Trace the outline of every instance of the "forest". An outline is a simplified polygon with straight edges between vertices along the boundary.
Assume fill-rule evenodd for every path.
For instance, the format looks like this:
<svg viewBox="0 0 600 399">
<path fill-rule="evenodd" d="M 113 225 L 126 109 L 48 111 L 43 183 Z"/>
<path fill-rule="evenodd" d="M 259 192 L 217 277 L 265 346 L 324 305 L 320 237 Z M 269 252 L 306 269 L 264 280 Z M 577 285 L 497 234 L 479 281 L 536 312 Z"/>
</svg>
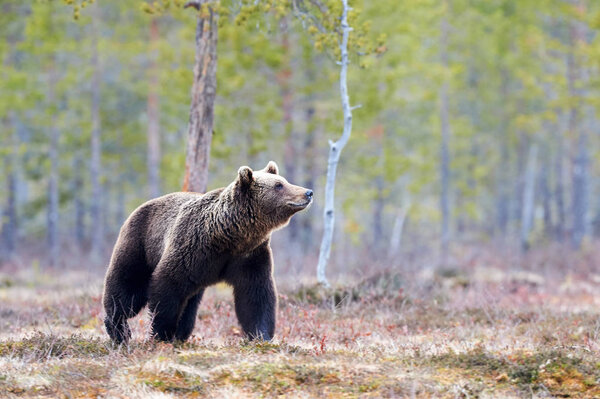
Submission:
<svg viewBox="0 0 600 399">
<path fill-rule="evenodd" d="M 31 397 L 266 397 L 600 397 L 600 139 L 600 1 L 581 0 L 351 0 L 347 10 L 342 0 L 131 0 L 1 0 L 0 17 L 0 396 Z M 313 189 L 314 203 L 271 237 L 280 305 L 275 341 L 248 342 L 239 331 L 227 286 L 216 286 L 202 301 L 193 340 L 181 345 L 158 344 L 147 337 L 148 321 L 142 315 L 132 325 L 134 340 L 126 349 L 112 347 L 101 323 L 102 280 L 122 224 L 133 210 L 149 199 L 177 191 L 203 192 L 230 184 L 243 164 L 260 170 L 272 159 L 289 182 Z M 331 253 L 326 264 L 327 284 L 317 284 L 317 267 L 327 222 L 326 185 L 331 147 L 346 131 L 347 111 L 352 113 L 350 134 L 337 163 Z M 348 11 L 347 65 L 344 60 L 343 13 Z M 340 88 L 343 67 L 350 104 L 343 104 Z"/>
</svg>

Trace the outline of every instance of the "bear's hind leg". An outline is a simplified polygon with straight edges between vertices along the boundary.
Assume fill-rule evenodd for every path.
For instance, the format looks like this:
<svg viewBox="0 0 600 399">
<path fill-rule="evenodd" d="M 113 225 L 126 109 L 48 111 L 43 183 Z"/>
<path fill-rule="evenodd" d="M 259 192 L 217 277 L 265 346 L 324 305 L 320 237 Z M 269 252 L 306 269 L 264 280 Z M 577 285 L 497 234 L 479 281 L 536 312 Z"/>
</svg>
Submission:
<svg viewBox="0 0 600 399">
<path fill-rule="evenodd" d="M 190 298 L 187 303 L 185 309 L 182 314 L 178 323 L 175 338 L 180 341 L 184 341 L 188 339 L 192 332 L 193 331 L 196 319 L 198 307 L 201 300 L 204 292 L 204 287 L 198 293 Z"/>
<path fill-rule="evenodd" d="M 104 294 L 104 305 L 106 313 L 106 317 L 104 322 L 107 332 L 113 341 L 118 344 L 128 341 L 131 336 L 131 332 L 126 319 L 136 316 L 147 303 L 147 287 L 148 279 L 140 278 L 135 285 L 119 284 L 112 284 L 108 285 Z"/>
<path fill-rule="evenodd" d="M 105 318 L 104 322 L 106 330 L 110 337 L 113 342 L 117 344 L 127 343 L 131 337 L 131 331 L 127 322 L 127 319 L 121 314 L 114 314 Z"/>
</svg>

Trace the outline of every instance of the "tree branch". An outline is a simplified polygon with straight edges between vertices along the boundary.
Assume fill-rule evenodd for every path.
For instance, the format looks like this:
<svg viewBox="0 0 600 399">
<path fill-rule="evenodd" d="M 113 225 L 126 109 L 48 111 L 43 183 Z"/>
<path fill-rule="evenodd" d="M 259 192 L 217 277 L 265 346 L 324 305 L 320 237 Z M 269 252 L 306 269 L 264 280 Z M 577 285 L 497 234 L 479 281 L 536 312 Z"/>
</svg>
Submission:
<svg viewBox="0 0 600 399">
<path fill-rule="evenodd" d="M 200 8 L 202 4 L 200 0 L 192 0 L 187 2 L 186 2 L 183 8 L 185 9 L 191 7 L 197 9 L 195 10 L 200 10 Z"/>
<path fill-rule="evenodd" d="M 321 33 L 328 33 L 324 26 L 320 23 L 318 19 L 307 10 L 306 7 L 301 7 L 301 4 L 304 4 L 304 1 L 300 0 L 294 0 L 292 3 L 293 13 L 303 22 L 308 21 L 314 25 Z"/>
</svg>

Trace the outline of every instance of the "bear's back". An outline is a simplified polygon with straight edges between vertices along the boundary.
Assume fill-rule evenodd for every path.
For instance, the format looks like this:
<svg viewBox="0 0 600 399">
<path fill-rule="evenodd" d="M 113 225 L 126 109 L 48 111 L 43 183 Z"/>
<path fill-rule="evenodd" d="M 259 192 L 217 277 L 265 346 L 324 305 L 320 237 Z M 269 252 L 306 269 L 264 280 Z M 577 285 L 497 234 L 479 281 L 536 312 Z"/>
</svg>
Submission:
<svg viewBox="0 0 600 399">
<path fill-rule="evenodd" d="M 133 212 L 125 223 L 122 230 L 121 235 L 128 240 L 134 240 L 142 246 L 141 250 L 145 253 L 146 263 L 153 269 L 159 261 L 164 249 L 165 239 L 169 231 L 173 226 L 181 209 L 186 203 L 203 197 L 203 195 L 198 193 L 182 192 L 175 192 L 148 201 L 140 206 Z"/>
</svg>

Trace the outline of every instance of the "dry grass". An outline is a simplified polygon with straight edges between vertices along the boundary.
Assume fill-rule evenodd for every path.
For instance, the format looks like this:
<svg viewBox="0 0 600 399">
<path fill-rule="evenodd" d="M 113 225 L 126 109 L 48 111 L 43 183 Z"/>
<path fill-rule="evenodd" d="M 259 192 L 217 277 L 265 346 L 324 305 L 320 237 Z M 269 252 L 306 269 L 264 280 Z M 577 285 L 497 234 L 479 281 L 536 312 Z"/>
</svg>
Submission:
<svg viewBox="0 0 600 399">
<path fill-rule="evenodd" d="M 101 276 L 74 271 L 45 273 L 28 268 L 0 274 L 0 397 L 120 397 L 124 398 L 211 397 L 501 397 L 600 397 L 600 278 L 589 271 L 583 276 L 554 271 L 541 273 L 507 271 L 495 266 L 491 260 L 479 259 L 460 269 L 399 274 L 386 273 L 351 286 L 325 291 L 315 286 L 289 286 L 281 289 L 276 340 L 270 343 L 247 342 L 242 337 L 233 312 L 230 289 L 221 286 L 209 290 L 202 304 L 194 336 L 188 343 L 174 345 L 151 342 L 146 337 L 148 327 L 145 315 L 130 321 L 135 337 L 129 346 L 113 348 L 101 326 Z"/>
</svg>

